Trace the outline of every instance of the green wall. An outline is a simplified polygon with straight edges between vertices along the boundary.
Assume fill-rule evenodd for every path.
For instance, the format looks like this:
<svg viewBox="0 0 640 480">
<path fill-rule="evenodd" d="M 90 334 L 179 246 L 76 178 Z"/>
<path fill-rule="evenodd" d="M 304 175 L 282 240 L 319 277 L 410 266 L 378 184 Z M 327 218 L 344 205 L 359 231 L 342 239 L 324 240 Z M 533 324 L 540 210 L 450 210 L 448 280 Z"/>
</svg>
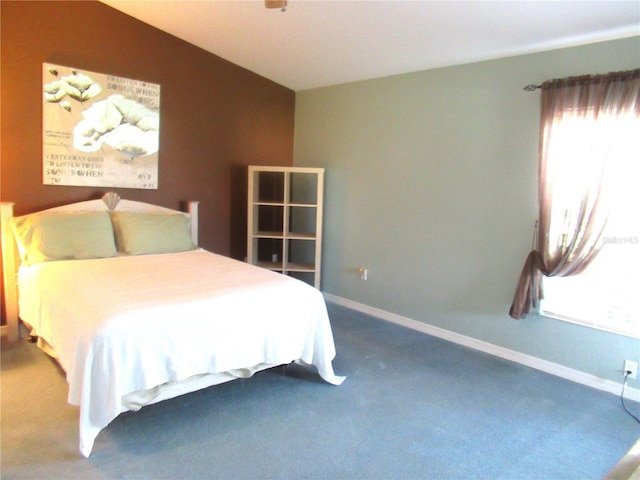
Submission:
<svg viewBox="0 0 640 480">
<path fill-rule="evenodd" d="M 640 37 L 614 41 L 296 92 L 294 165 L 326 167 L 324 243 L 322 289 L 327 293 L 620 383 L 624 359 L 640 360 L 640 341 L 531 314 L 520 322 L 509 317 L 508 312 L 520 270 L 531 245 L 531 235 L 537 212 L 537 171 L 539 92 L 523 92 L 524 85 L 559 77 L 631 69 L 640 67 Z M 363 282 L 356 273 L 359 266 L 369 268 L 369 279 Z"/>
</svg>

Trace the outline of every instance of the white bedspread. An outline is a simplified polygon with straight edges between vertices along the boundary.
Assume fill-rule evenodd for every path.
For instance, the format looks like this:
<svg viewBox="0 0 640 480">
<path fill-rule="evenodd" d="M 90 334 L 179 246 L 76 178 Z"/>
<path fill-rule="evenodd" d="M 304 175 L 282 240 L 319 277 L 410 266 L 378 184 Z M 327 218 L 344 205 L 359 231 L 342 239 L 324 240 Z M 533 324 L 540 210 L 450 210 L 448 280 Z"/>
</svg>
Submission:
<svg viewBox="0 0 640 480">
<path fill-rule="evenodd" d="M 19 273 L 20 315 L 55 351 L 57 359 L 66 372 L 69 385 L 69 402 L 80 407 L 80 453 L 89 457 L 97 434 L 126 408 L 122 397 L 132 392 L 149 389 L 168 382 L 179 382 L 202 373 L 223 373 L 265 364 L 278 365 L 296 361 L 316 366 L 323 379 L 337 385 L 345 379 L 334 374 L 331 362 L 335 355 L 334 341 L 323 297 L 318 290 L 300 281 L 202 250 L 181 253 L 100 259 L 48 262 L 21 268 Z"/>
</svg>

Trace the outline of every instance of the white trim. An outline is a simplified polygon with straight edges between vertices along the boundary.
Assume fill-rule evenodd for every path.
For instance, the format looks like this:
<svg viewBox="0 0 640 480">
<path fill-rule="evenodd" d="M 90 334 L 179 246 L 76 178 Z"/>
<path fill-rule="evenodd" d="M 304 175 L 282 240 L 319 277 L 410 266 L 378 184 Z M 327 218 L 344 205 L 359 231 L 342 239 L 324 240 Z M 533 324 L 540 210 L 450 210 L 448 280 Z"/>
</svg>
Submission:
<svg viewBox="0 0 640 480">
<path fill-rule="evenodd" d="M 529 367 L 593 388 L 613 394 L 620 395 L 623 384 L 608 380 L 552 362 L 532 356 L 447 330 L 396 314 L 337 296 L 329 293 L 323 292 L 325 299 L 330 302 L 402 326 L 476 350 Z M 640 389 L 630 387 L 627 385 L 625 389 L 625 398 L 636 401 L 640 400 Z"/>
<path fill-rule="evenodd" d="M 605 325 L 587 320 L 575 318 L 550 311 L 544 310 L 544 300 L 541 300 L 538 305 L 538 309 L 537 313 L 541 316 L 551 319 L 565 322 L 611 333 L 636 339 L 640 339 L 640 332 L 636 326 L 633 332 L 622 330 L 624 329 L 609 328 Z"/>
</svg>

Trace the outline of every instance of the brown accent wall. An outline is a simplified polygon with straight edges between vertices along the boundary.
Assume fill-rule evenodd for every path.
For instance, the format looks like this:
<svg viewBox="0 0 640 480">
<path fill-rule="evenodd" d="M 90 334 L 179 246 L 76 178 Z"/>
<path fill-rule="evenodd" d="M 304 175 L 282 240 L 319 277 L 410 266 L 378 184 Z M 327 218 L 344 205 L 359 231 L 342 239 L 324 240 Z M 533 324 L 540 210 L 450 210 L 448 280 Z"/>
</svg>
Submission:
<svg viewBox="0 0 640 480">
<path fill-rule="evenodd" d="M 246 166 L 250 164 L 262 165 L 292 165 L 295 93 L 288 89 L 96 1 L 67 1 L 35 2 L 2 0 L 1 5 L 1 96 L 0 201 L 14 201 L 17 215 L 76 201 L 98 198 L 108 190 L 116 191 L 124 198 L 178 208 L 187 200 L 200 200 L 200 246 L 215 252 L 242 259 L 246 251 Z M 45 62 L 161 84 L 161 124 L 159 162 L 159 188 L 155 190 L 117 189 L 85 187 L 46 186 L 42 184 L 42 66 Z"/>
</svg>

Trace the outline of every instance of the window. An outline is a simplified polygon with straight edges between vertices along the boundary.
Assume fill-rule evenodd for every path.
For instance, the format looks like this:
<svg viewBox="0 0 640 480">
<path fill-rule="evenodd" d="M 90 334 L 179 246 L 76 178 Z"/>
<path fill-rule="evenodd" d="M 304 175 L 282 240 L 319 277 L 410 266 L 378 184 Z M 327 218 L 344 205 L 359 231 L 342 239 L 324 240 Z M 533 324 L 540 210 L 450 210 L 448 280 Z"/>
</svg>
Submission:
<svg viewBox="0 0 640 480">
<path fill-rule="evenodd" d="M 610 131 L 615 131 L 617 139 L 613 151 L 608 151 L 606 155 L 617 160 L 606 167 L 604 181 L 612 182 L 616 196 L 602 237 L 604 245 L 590 265 L 580 274 L 563 277 L 555 276 L 543 277 L 544 298 L 541 303 L 540 314 L 634 337 L 640 338 L 640 221 L 640 142 L 637 138 L 640 131 L 640 120 L 634 113 L 622 117 L 604 116 L 597 118 L 581 118 L 569 116 L 559 120 L 563 124 L 555 126 L 548 161 L 557 171 L 555 184 L 559 191 L 555 193 L 551 213 L 552 218 L 551 225 L 563 231 L 549 232 L 564 238 L 571 238 L 573 233 L 571 219 L 575 217 L 575 206 L 571 206 L 570 199 L 575 197 L 572 187 L 577 173 L 582 172 L 585 158 L 594 155 L 606 156 L 592 149 L 593 145 L 584 139 L 605 135 Z"/>
<path fill-rule="evenodd" d="M 639 292 L 638 275 L 640 268 L 638 263 L 640 202 L 637 191 L 640 170 L 640 69 L 630 71 L 550 80 L 541 85 L 541 111 L 538 189 L 539 221 L 533 249 L 528 255 L 520 276 L 509 313 L 512 318 L 521 319 L 543 299 L 542 282 L 547 290 L 543 311 L 553 315 L 639 337 L 637 308 L 624 292 Z"/>
</svg>

